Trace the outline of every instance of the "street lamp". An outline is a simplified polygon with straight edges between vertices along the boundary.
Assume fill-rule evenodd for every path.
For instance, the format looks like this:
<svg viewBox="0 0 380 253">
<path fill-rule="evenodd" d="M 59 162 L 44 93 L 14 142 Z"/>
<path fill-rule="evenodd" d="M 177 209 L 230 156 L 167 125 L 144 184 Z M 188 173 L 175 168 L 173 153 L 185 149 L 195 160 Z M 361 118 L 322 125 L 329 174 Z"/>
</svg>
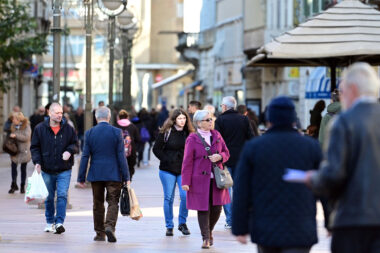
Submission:
<svg viewBox="0 0 380 253">
<path fill-rule="evenodd" d="M 120 15 L 117 19 L 118 23 L 118 27 L 122 32 L 121 38 L 122 38 L 123 65 L 123 85 L 122 100 L 122 104 L 125 108 L 129 110 L 132 106 L 131 89 L 131 67 L 132 63 L 131 58 L 131 51 L 133 44 L 133 39 L 138 29 L 137 25 L 137 21 L 132 12 L 127 11 Z"/>
<path fill-rule="evenodd" d="M 91 62 L 92 38 L 93 17 L 94 7 L 93 1 L 89 0 L 84 0 L 85 12 L 85 19 L 86 41 L 86 93 L 85 116 L 85 130 L 89 130 L 92 126 L 93 120 L 91 109 L 92 111 L 92 102 L 91 100 L 92 92 L 91 85 L 92 87 L 91 73 L 92 69 Z"/>
<path fill-rule="evenodd" d="M 59 102 L 60 96 L 60 61 L 61 39 L 61 12 L 63 0 L 52 0 L 53 16 L 53 25 L 51 29 L 51 31 L 53 34 L 53 101 L 55 102 Z"/>
<path fill-rule="evenodd" d="M 98 4 L 101 11 L 109 17 L 109 22 L 108 37 L 110 54 L 109 65 L 109 106 L 112 107 L 113 101 L 113 82 L 114 56 L 115 34 L 115 17 L 121 14 L 126 8 L 127 4 L 127 0 L 98 0 Z"/>
</svg>

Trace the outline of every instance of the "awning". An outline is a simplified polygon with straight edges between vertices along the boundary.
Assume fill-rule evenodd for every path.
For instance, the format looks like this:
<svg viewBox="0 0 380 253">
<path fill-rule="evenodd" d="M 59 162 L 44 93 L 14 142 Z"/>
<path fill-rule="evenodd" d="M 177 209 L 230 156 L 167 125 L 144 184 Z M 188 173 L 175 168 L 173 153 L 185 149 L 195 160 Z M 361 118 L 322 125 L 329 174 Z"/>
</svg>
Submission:
<svg viewBox="0 0 380 253">
<path fill-rule="evenodd" d="M 163 86 L 171 83 L 177 80 L 193 73 L 194 71 L 192 68 L 191 70 L 183 71 L 178 71 L 180 72 L 163 80 L 159 82 L 153 84 L 152 87 L 154 89 L 159 88 Z"/>
<path fill-rule="evenodd" d="M 327 71 L 327 67 L 316 67 L 308 79 L 306 86 L 305 98 L 308 99 L 327 99 L 331 98 L 330 85 L 331 87 L 331 78 L 327 77 L 326 75 Z M 338 86 L 339 80 L 337 80 L 337 85 L 335 86 Z"/>
<path fill-rule="evenodd" d="M 194 88 L 202 84 L 203 81 L 201 80 L 197 80 L 199 81 L 194 81 L 194 82 L 186 86 L 179 92 L 179 96 L 183 96 L 186 91 L 190 89 Z"/>
</svg>

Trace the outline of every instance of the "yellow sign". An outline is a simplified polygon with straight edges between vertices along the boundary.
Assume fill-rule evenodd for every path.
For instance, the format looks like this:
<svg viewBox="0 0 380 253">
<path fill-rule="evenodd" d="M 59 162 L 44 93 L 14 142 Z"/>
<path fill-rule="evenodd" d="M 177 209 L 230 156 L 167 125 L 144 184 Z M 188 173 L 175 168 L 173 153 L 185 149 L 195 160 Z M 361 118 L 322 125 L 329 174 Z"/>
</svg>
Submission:
<svg viewBox="0 0 380 253">
<path fill-rule="evenodd" d="M 299 78 L 300 76 L 299 68 L 297 67 L 292 67 L 289 69 L 288 76 L 290 78 Z"/>
</svg>

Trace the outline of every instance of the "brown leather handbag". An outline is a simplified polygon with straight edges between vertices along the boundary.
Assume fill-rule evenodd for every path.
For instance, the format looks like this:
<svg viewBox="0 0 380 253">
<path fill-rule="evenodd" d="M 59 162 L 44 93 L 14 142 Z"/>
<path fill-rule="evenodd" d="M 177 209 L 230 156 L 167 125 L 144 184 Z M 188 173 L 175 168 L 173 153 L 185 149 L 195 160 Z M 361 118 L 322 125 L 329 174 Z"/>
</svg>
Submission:
<svg viewBox="0 0 380 253">
<path fill-rule="evenodd" d="M 18 154 L 18 148 L 16 138 L 11 138 L 9 133 L 7 135 L 4 140 L 3 145 L 3 151 L 11 155 L 12 156 L 14 156 Z"/>
</svg>

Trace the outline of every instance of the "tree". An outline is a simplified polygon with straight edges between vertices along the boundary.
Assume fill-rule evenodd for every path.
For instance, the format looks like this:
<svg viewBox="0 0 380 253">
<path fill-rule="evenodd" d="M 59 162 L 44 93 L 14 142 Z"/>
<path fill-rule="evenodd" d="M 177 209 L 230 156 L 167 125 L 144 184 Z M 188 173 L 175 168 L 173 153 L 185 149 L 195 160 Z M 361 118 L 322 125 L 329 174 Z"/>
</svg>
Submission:
<svg viewBox="0 0 380 253">
<path fill-rule="evenodd" d="M 26 4 L 17 3 L 13 0 L 0 0 L 0 89 L 5 93 L 8 89 L 12 80 L 15 80 L 16 76 L 17 70 L 21 70 L 21 73 L 30 66 L 32 55 L 41 55 L 47 51 L 47 34 L 35 34 L 36 20 L 28 14 L 28 5 Z"/>
</svg>

